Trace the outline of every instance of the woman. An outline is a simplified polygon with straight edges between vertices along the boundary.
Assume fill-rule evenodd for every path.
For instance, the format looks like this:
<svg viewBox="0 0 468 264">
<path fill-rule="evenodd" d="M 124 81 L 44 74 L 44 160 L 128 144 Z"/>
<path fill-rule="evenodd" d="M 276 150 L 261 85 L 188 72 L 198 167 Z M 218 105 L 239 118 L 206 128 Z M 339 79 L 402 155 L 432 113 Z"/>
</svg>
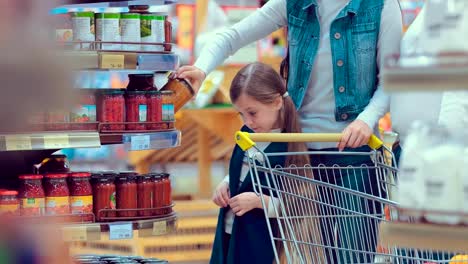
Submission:
<svg viewBox="0 0 468 264">
<path fill-rule="evenodd" d="M 242 47 L 256 40 L 263 38 L 281 27 L 287 26 L 289 43 L 288 78 L 288 91 L 298 110 L 303 132 L 331 133 L 343 132 L 342 140 L 338 143 L 308 143 L 308 149 L 329 151 L 338 150 L 369 151 L 368 147 L 364 146 L 375 129 L 379 118 L 388 110 L 389 98 L 384 93 L 379 83 L 379 74 L 386 56 L 398 53 L 402 30 L 402 22 L 400 9 L 397 0 L 270 0 L 261 8 L 232 27 L 221 33 L 204 48 L 194 66 L 186 66 L 179 69 L 176 75 L 182 78 L 187 78 L 198 88 L 207 74 Z M 366 173 L 362 180 L 347 180 L 348 175 L 344 173 L 338 177 L 322 180 L 375 195 L 378 187 L 375 175 Z M 317 163 L 359 166 L 363 164 L 372 164 L 369 158 L 365 159 L 359 158 L 352 159 L 337 155 L 323 155 L 312 159 L 313 166 Z M 339 257 L 342 262 L 351 263 L 370 260 L 371 255 L 346 253 Z M 372 243 L 358 243 L 353 249 L 364 251 L 374 251 Z M 349 235 L 346 240 L 357 240 L 353 233 L 341 230 Z M 332 236 L 334 227 L 327 224 L 328 236 Z M 335 259 L 337 255 L 330 252 L 328 257 Z M 338 241 L 338 246 L 344 246 L 345 241 Z M 348 222 L 341 226 L 354 225 Z"/>
</svg>

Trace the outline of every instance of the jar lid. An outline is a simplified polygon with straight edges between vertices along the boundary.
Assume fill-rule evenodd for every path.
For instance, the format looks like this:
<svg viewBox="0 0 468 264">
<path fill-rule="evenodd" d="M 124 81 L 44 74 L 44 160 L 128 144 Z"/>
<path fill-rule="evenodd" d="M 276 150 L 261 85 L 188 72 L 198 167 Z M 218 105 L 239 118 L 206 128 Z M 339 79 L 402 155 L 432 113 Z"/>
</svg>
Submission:
<svg viewBox="0 0 468 264">
<path fill-rule="evenodd" d="M 134 171 L 123 171 L 119 172 L 119 175 L 124 176 L 131 176 L 138 175 L 138 173 Z"/>
<path fill-rule="evenodd" d="M 124 94 L 124 91 L 123 91 L 119 89 L 111 89 L 107 90 L 103 90 L 102 93 L 102 94 L 107 95 L 120 95 Z"/>
<path fill-rule="evenodd" d="M 156 179 L 160 179 L 161 177 L 159 173 L 150 173 L 149 176 L 150 174 L 152 178 Z"/>
<path fill-rule="evenodd" d="M 91 173 L 87 172 L 74 172 L 70 174 L 70 177 L 75 178 L 82 178 L 91 177 Z"/>
<path fill-rule="evenodd" d="M 46 174 L 45 178 L 46 177 L 47 178 L 54 179 L 58 179 L 67 178 L 68 176 L 68 174 L 60 174 L 56 173 L 58 174 Z"/>
<path fill-rule="evenodd" d="M 43 177 L 42 175 L 32 174 L 28 174 L 24 175 L 20 175 L 19 178 L 19 179 L 24 180 L 31 180 L 42 179 Z"/>
<path fill-rule="evenodd" d="M 18 195 L 18 192 L 17 191 L 7 190 L 1 190 L 0 193 L 1 196 L 14 196 Z"/>
<path fill-rule="evenodd" d="M 134 181 L 136 180 L 138 176 L 136 175 L 119 175 L 116 177 L 117 181 L 122 182 Z"/>
<path fill-rule="evenodd" d="M 151 174 L 144 174 L 140 175 L 136 176 L 136 177 L 138 181 L 147 180 L 151 180 L 155 177 Z"/>
<path fill-rule="evenodd" d="M 163 178 L 169 178 L 170 176 L 170 174 L 168 173 L 160 173 L 160 176 Z"/>
<path fill-rule="evenodd" d="M 130 5 L 127 7 L 131 10 L 136 9 L 140 9 L 138 10 L 143 9 L 149 9 L 149 5 Z"/>
</svg>

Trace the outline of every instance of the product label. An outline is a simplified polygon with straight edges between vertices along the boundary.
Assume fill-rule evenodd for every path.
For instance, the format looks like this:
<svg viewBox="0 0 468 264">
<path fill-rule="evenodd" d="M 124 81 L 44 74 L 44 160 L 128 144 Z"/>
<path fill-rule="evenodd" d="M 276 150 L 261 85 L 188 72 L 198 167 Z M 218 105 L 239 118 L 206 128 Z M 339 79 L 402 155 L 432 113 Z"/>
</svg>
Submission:
<svg viewBox="0 0 468 264">
<path fill-rule="evenodd" d="M 74 17 L 73 19 L 72 17 L 73 33 L 73 39 L 76 41 L 93 41 L 95 40 L 95 36 L 94 19 L 93 19 L 89 17 Z"/>
<path fill-rule="evenodd" d="M 70 197 L 71 211 L 72 214 L 88 214 L 92 213 L 93 209 L 93 198 L 90 194 L 90 196 L 72 196 Z"/>
<path fill-rule="evenodd" d="M 71 122 L 77 122 L 81 123 L 90 122 L 96 122 L 96 105 L 80 105 L 72 111 L 70 115 L 71 119 Z"/>
<path fill-rule="evenodd" d="M 121 22 L 122 42 L 141 42 L 140 20 L 138 19 L 121 19 Z M 139 50 L 140 46 L 141 45 L 129 44 L 124 44 L 122 48 L 125 50 Z"/>
<path fill-rule="evenodd" d="M 67 195 L 63 197 L 47 197 L 46 200 L 46 214 L 49 215 L 54 215 L 69 214 L 70 212 L 70 199 Z"/>
<path fill-rule="evenodd" d="M 22 198 L 20 204 L 20 211 L 21 215 L 26 216 L 38 216 L 44 214 L 45 200 L 44 198 Z"/>
<path fill-rule="evenodd" d="M 117 193 L 113 192 L 110 197 L 110 209 L 116 209 L 116 194 Z"/>
<path fill-rule="evenodd" d="M 139 107 L 139 121 L 142 122 L 146 122 L 147 120 L 147 105 L 145 104 L 140 104 Z"/>
<path fill-rule="evenodd" d="M 174 105 L 172 104 L 163 104 L 162 107 L 162 121 L 174 121 Z"/>
<path fill-rule="evenodd" d="M 0 205 L 0 215 L 5 215 L 18 216 L 20 212 L 20 205 L 18 204 L 7 204 L 3 205 Z"/>
<path fill-rule="evenodd" d="M 107 19 L 96 19 L 96 40 L 100 41 L 109 42 L 117 42 L 121 41 L 120 28 L 120 26 L 119 19 L 109 19 L 105 18 Z M 120 49 L 122 45 L 118 44 L 102 44 L 102 49 Z"/>
</svg>

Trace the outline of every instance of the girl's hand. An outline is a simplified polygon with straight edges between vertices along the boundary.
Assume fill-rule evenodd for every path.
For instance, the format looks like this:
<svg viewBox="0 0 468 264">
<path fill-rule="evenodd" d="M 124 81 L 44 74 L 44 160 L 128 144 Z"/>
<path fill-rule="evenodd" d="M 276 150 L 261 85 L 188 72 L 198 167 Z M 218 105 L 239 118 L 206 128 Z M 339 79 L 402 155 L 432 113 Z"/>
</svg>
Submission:
<svg viewBox="0 0 468 264">
<path fill-rule="evenodd" d="M 196 95 L 201 86 L 202 82 L 204 81 L 206 77 L 206 73 L 194 66 L 183 66 L 178 69 L 171 77 L 176 78 L 183 78 L 188 80 L 191 84 L 193 89 L 194 89 L 195 95 Z"/>
<path fill-rule="evenodd" d="M 238 216 L 241 216 L 253 209 L 258 208 L 262 208 L 261 198 L 256 194 L 253 192 L 244 192 L 234 197 L 229 200 L 229 204 L 234 213 Z"/>
<path fill-rule="evenodd" d="M 345 147 L 356 148 L 367 144 L 373 132 L 371 128 L 367 124 L 361 120 L 356 119 L 342 131 L 343 135 L 340 141 L 337 146 L 341 152 Z"/>
<path fill-rule="evenodd" d="M 229 184 L 226 182 L 224 181 L 219 184 L 214 193 L 212 199 L 214 203 L 220 207 L 227 207 L 228 205 L 229 200 L 230 196 L 229 189 Z"/>
</svg>

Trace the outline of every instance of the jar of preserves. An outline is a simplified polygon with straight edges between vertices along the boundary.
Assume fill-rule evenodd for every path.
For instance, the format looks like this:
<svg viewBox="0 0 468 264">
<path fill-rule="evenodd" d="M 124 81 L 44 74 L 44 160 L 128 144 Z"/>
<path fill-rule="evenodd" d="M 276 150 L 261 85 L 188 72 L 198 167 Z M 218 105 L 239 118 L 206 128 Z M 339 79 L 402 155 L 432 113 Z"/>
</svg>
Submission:
<svg viewBox="0 0 468 264">
<path fill-rule="evenodd" d="M 70 194 L 68 186 L 67 181 L 68 174 L 48 174 L 45 176 L 44 187 L 46 197 L 45 201 L 46 213 L 48 215 L 59 215 L 70 214 Z"/>
<path fill-rule="evenodd" d="M 98 109 L 98 121 L 105 123 L 115 123 L 113 124 L 105 124 L 101 127 L 103 131 L 123 131 L 125 128 L 124 121 L 125 123 L 125 105 L 124 92 L 120 90 L 115 89 L 104 91 L 100 96 L 100 101 Z"/>
<path fill-rule="evenodd" d="M 147 120 L 148 121 L 147 128 L 149 130 L 158 130 L 162 129 L 162 94 L 158 91 L 148 91 L 147 94 L 147 107 L 148 105 Z"/>
<path fill-rule="evenodd" d="M 70 174 L 70 196 L 71 214 L 93 214 L 93 196 L 92 187 L 90 181 L 91 177 L 91 173 L 87 172 L 75 172 Z"/>
<path fill-rule="evenodd" d="M 161 91 L 162 101 L 162 112 L 161 119 L 163 123 L 163 127 L 164 129 L 173 128 L 170 126 L 173 126 L 173 121 L 175 120 L 174 111 L 174 93 L 171 91 Z"/>
<path fill-rule="evenodd" d="M 92 179 L 93 183 L 92 185 L 93 189 L 93 201 L 94 213 L 96 217 L 97 221 L 101 221 L 103 217 L 114 217 L 116 216 L 115 212 L 100 213 L 101 210 L 108 209 L 116 209 L 116 187 L 114 181 L 116 174 L 109 172 L 99 174 L 94 174 Z"/>
<path fill-rule="evenodd" d="M 128 74 L 129 82 L 127 86 L 127 91 L 142 91 L 155 90 L 154 81 L 154 74 Z"/>
<path fill-rule="evenodd" d="M 154 187 L 153 176 L 150 174 L 146 175 L 143 175 L 137 176 L 137 181 L 138 203 L 138 208 L 141 209 L 149 209 L 153 208 L 153 201 Z M 152 210 L 143 210 L 139 211 L 139 216 L 150 216 L 153 214 Z"/>
<path fill-rule="evenodd" d="M 163 200 L 162 205 L 165 206 L 170 206 L 172 203 L 172 191 L 170 178 L 170 174 L 166 173 L 161 173 L 162 182 L 163 194 Z"/>
<path fill-rule="evenodd" d="M 147 122 L 147 100 L 145 91 L 127 91 L 125 100 L 126 104 L 126 118 L 127 122 L 134 122 L 136 123 L 126 125 L 127 130 L 145 130 L 147 125 L 143 122 Z"/>
<path fill-rule="evenodd" d="M 138 209 L 137 198 L 137 192 L 136 173 L 122 173 L 117 177 L 116 186 L 117 209 Z M 127 211 L 119 211 L 117 216 L 124 217 L 137 217 L 137 210 L 129 210 Z"/>
<path fill-rule="evenodd" d="M 48 156 L 50 157 L 44 159 L 40 164 L 35 165 L 36 168 L 39 174 L 56 173 L 67 173 L 70 171 L 69 164 L 68 160 L 66 155 L 59 154 L 55 154 L 53 155 Z"/>
<path fill-rule="evenodd" d="M 42 184 L 43 175 L 20 175 L 19 178 L 21 180 L 18 197 L 20 200 L 20 214 L 23 216 L 39 216 L 44 214 L 45 210 L 45 193 Z"/>
<path fill-rule="evenodd" d="M 82 91 L 79 95 L 79 100 L 76 106 L 71 110 L 70 115 L 71 129 L 76 130 L 96 130 L 97 126 L 96 125 L 97 118 L 96 105 L 96 98 L 94 92 L 86 91 Z"/>
<path fill-rule="evenodd" d="M 19 216 L 20 214 L 20 203 L 18 197 L 18 191 L 2 190 L 0 192 L 0 215 L 5 216 L 5 215 L 12 216 Z"/>
<path fill-rule="evenodd" d="M 161 215 L 162 211 L 159 209 L 164 206 L 163 205 L 163 185 L 162 178 L 160 174 L 152 174 L 153 178 L 154 185 L 153 204 L 153 208 L 157 208 L 159 210 L 154 210 L 154 211 L 153 215 Z"/>
<path fill-rule="evenodd" d="M 174 95 L 173 104 L 174 102 L 174 111 L 176 112 L 180 110 L 184 105 L 192 99 L 195 93 L 191 85 L 188 80 L 176 78 L 171 78 L 162 89 L 164 91 L 173 91 Z"/>
</svg>

